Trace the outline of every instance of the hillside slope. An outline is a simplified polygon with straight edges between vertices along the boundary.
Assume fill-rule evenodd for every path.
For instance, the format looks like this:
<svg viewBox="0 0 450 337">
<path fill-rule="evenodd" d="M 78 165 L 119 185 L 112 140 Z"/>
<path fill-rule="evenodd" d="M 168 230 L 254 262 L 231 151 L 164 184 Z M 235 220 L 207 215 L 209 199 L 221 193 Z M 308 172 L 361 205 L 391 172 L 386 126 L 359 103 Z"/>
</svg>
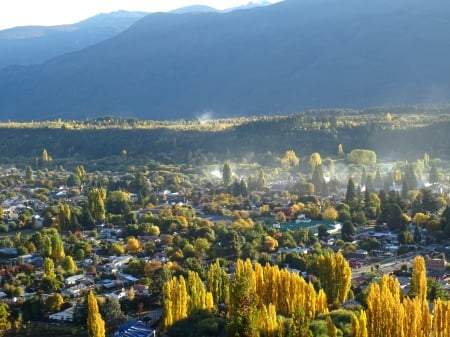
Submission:
<svg viewBox="0 0 450 337">
<path fill-rule="evenodd" d="M 450 43 L 450 2 L 442 0 L 430 2 L 423 0 L 384 0 L 369 2 L 354 0 L 287 0 L 273 5 L 224 13 L 150 14 L 117 36 L 80 51 L 64 55 L 37 66 L 7 68 L 0 72 L 0 119 L 39 120 L 52 118 L 77 119 L 106 115 L 132 116 L 145 119 L 188 119 L 208 113 L 216 117 L 300 111 L 307 108 L 350 107 L 447 102 L 450 92 Z"/>
</svg>

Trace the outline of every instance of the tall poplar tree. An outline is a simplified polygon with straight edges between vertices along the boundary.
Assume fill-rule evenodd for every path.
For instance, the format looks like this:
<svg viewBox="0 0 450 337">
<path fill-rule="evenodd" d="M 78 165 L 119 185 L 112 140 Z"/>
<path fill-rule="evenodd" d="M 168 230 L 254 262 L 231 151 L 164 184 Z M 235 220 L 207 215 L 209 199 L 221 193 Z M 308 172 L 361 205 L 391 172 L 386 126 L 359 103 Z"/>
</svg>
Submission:
<svg viewBox="0 0 450 337">
<path fill-rule="evenodd" d="M 427 283 L 426 272 L 425 261 L 422 256 L 416 256 L 413 263 L 413 269 L 411 281 L 411 291 L 412 295 L 417 296 L 420 300 L 425 301 L 427 294 Z"/>
<path fill-rule="evenodd" d="M 255 273 L 249 259 L 245 260 L 247 261 L 238 260 L 236 264 L 236 269 L 233 282 L 231 283 L 230 290 L 230 299 L 227 326 L 227 332 L 229 337 L 255 337 L 259 336 L 259 314 L 257 306 L 259 301 L 256 292 L 256 282 Z"/>
<path fill-rule="evenodd" d="M 222 177 L 224 187 L 228 187 L 231 184 L 232 180 L 232 174 L 230 165 L 227 161 L 223 166 Z"/>
<path fill-rule="evenodd" d="M 100 314 L 98 307 L 97 300 L 93 291 L 92 290 L 88 292 L 87 318 L 87 325 L 88 337 L 105 337 L 105 323 Z"/>
</svg>

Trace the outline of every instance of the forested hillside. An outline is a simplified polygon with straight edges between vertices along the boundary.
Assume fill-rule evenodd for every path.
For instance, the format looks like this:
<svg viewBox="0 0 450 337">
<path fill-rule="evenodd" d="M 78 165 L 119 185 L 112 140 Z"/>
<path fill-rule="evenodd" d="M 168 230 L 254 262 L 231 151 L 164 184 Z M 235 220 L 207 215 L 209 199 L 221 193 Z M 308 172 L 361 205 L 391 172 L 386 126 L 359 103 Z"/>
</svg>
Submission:
<svg viewBox="0 0 450 337">
<path fill-rule="evenodd" d="M 95 159 L 98 164 L 109 158 L 121 157 L 125 150 L 128 163 L 144 158 L 149 158 L 164 162 L 198 164 L 232 159 L 247 162 L 258 162 L 264 165 L 276 165 L 276 158 L 291 149 L 301 156 L 308 156 L 315 151 L 325 156 L 336 156 L 339 143 L 346 154 L 354 149 L 368 149 L 376 152 L 379 160 L 415 160 L 426 152 L 435 157 L 447 158 L 450 151 L 448 140 L 450 128 L 450 116 L 447 112 L 449 106 L 416 106 L 387 109 L 313 111 L 302 114 L 216 120 L 201 122 L 197 120 L 190 121 L 162 122 L 106 117 L 83 121 L 65 121 L 18 123 L 11 122 L 0 124 L 0 135 L 3 140 L 0 145 L 1 161 L 5 163 L 12 162 L 34 163 L 45 148 L 56 163 L 67 163 Z"/>
</svg>

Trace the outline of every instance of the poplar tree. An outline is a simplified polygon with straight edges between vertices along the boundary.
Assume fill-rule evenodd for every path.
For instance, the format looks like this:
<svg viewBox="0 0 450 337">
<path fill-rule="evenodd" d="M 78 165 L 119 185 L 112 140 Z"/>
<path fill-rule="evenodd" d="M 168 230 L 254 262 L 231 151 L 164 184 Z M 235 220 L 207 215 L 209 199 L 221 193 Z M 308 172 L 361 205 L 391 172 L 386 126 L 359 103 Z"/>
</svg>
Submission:
<svg viewBox="0 0 450 337">
<path fill-rule="evenodd" d="M 88 337 L 105 337 L 105 323 L 101 316 L 99 312 L 97 300 L 92 290 L 88 292 L 87 319 L 87 323 Z"/>
<path fill-rule="evenodd" d="M 230 296 L 228 317 L 227 326 L 228 337 L 256 337 L 259 335 L 258 304 L 258 297 L 256 293 L 256 283 L 255 274 L 250 260 L 248 258 L 246 261 L 238 260 L 236 264 L 236 270 L 234 275 L 234 279 L 230 287 Z"/>
<path fill-rule="evenodd" d="M 225 271 L 220 265 L 219 260 L 216 260 L 215 264 L 211 264 L 207 274 L 207 287 L 208 291 L 212 294 L 213 302 L 217 304 L 220 303 L 228 303 L 229 297 L 229 291 L 230 279 Z"/>
<path fill-rule="evenodd" d="M 434 301 L 433 323 L 433 327 L 434 337 L 448 337 L 450 332 L 450 302 L 444 302 L 439 299 Z"/>
<path fill-rule="evenodd" d="M 427 283 L 426 272 L 425 261 L 423 257 L 419 255 L 415 257 L 413 264 L 413 269 L 411 281 L 411 293 L 416 296 L 422 301 L 426 301 L 427 291 Z"/>
<path fill-rule="evenodd" d="M 319 256 L 316 263 L 318 276 L 321 282 L 323 289 L 327 296 L 328 302 L 331 303 L 335 302 L 342 303 L 347 299 L 349 290 L 350 290 L 352 273 L 348 262 L 341 253 L 334 254 L 332 253 L 328 253 Z"/>
<path fill-rule="evenodd" d="M 227 161 L 223 166 L 222 177 L 224 187 L 228 187 L 231 184 L 232 180 L 232 174 L 230 165 Z"/>
</svg>

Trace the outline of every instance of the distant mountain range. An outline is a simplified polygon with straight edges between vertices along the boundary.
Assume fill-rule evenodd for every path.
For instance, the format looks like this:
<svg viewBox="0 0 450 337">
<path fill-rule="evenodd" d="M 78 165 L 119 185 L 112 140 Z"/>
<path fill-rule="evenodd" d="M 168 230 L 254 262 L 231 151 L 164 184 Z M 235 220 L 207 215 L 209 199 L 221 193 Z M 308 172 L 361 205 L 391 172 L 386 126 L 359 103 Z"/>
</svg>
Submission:
<svg viewBox="0 0 450 337">
<path fill-rule="evenodd" d="M 12 64 L 21 65 L 37 64 L 57 56 L 84 48 L 116 35 L 129 27 L 148 13 L 140 12 L 119 11 L 107 14 L 101 14 L 75 24 L 71 24 L 55 26 L 29 26 L 17 27 L 0 31 L 0 69 Z"/>
<path fill-rule="evenodd" d="M 203 11 L 149 14 L 114 36 L 82 49 L 53 58 L 39 65 L 10 66 L 0 71 L 0 120 L 83 119 L 89 117 L 109 115 L 126 116 L 148 119 L 191 119 L 207 114 L 217 117 L 294 112 L 311 108 L 348 107 L 426 103 L 447 103 L 450 99 L 450 2 L 445 0 L 379 0 L 375 1 L 345 0 L 287 0 L 273 5 L 229 12 Z"/>
</svg>

